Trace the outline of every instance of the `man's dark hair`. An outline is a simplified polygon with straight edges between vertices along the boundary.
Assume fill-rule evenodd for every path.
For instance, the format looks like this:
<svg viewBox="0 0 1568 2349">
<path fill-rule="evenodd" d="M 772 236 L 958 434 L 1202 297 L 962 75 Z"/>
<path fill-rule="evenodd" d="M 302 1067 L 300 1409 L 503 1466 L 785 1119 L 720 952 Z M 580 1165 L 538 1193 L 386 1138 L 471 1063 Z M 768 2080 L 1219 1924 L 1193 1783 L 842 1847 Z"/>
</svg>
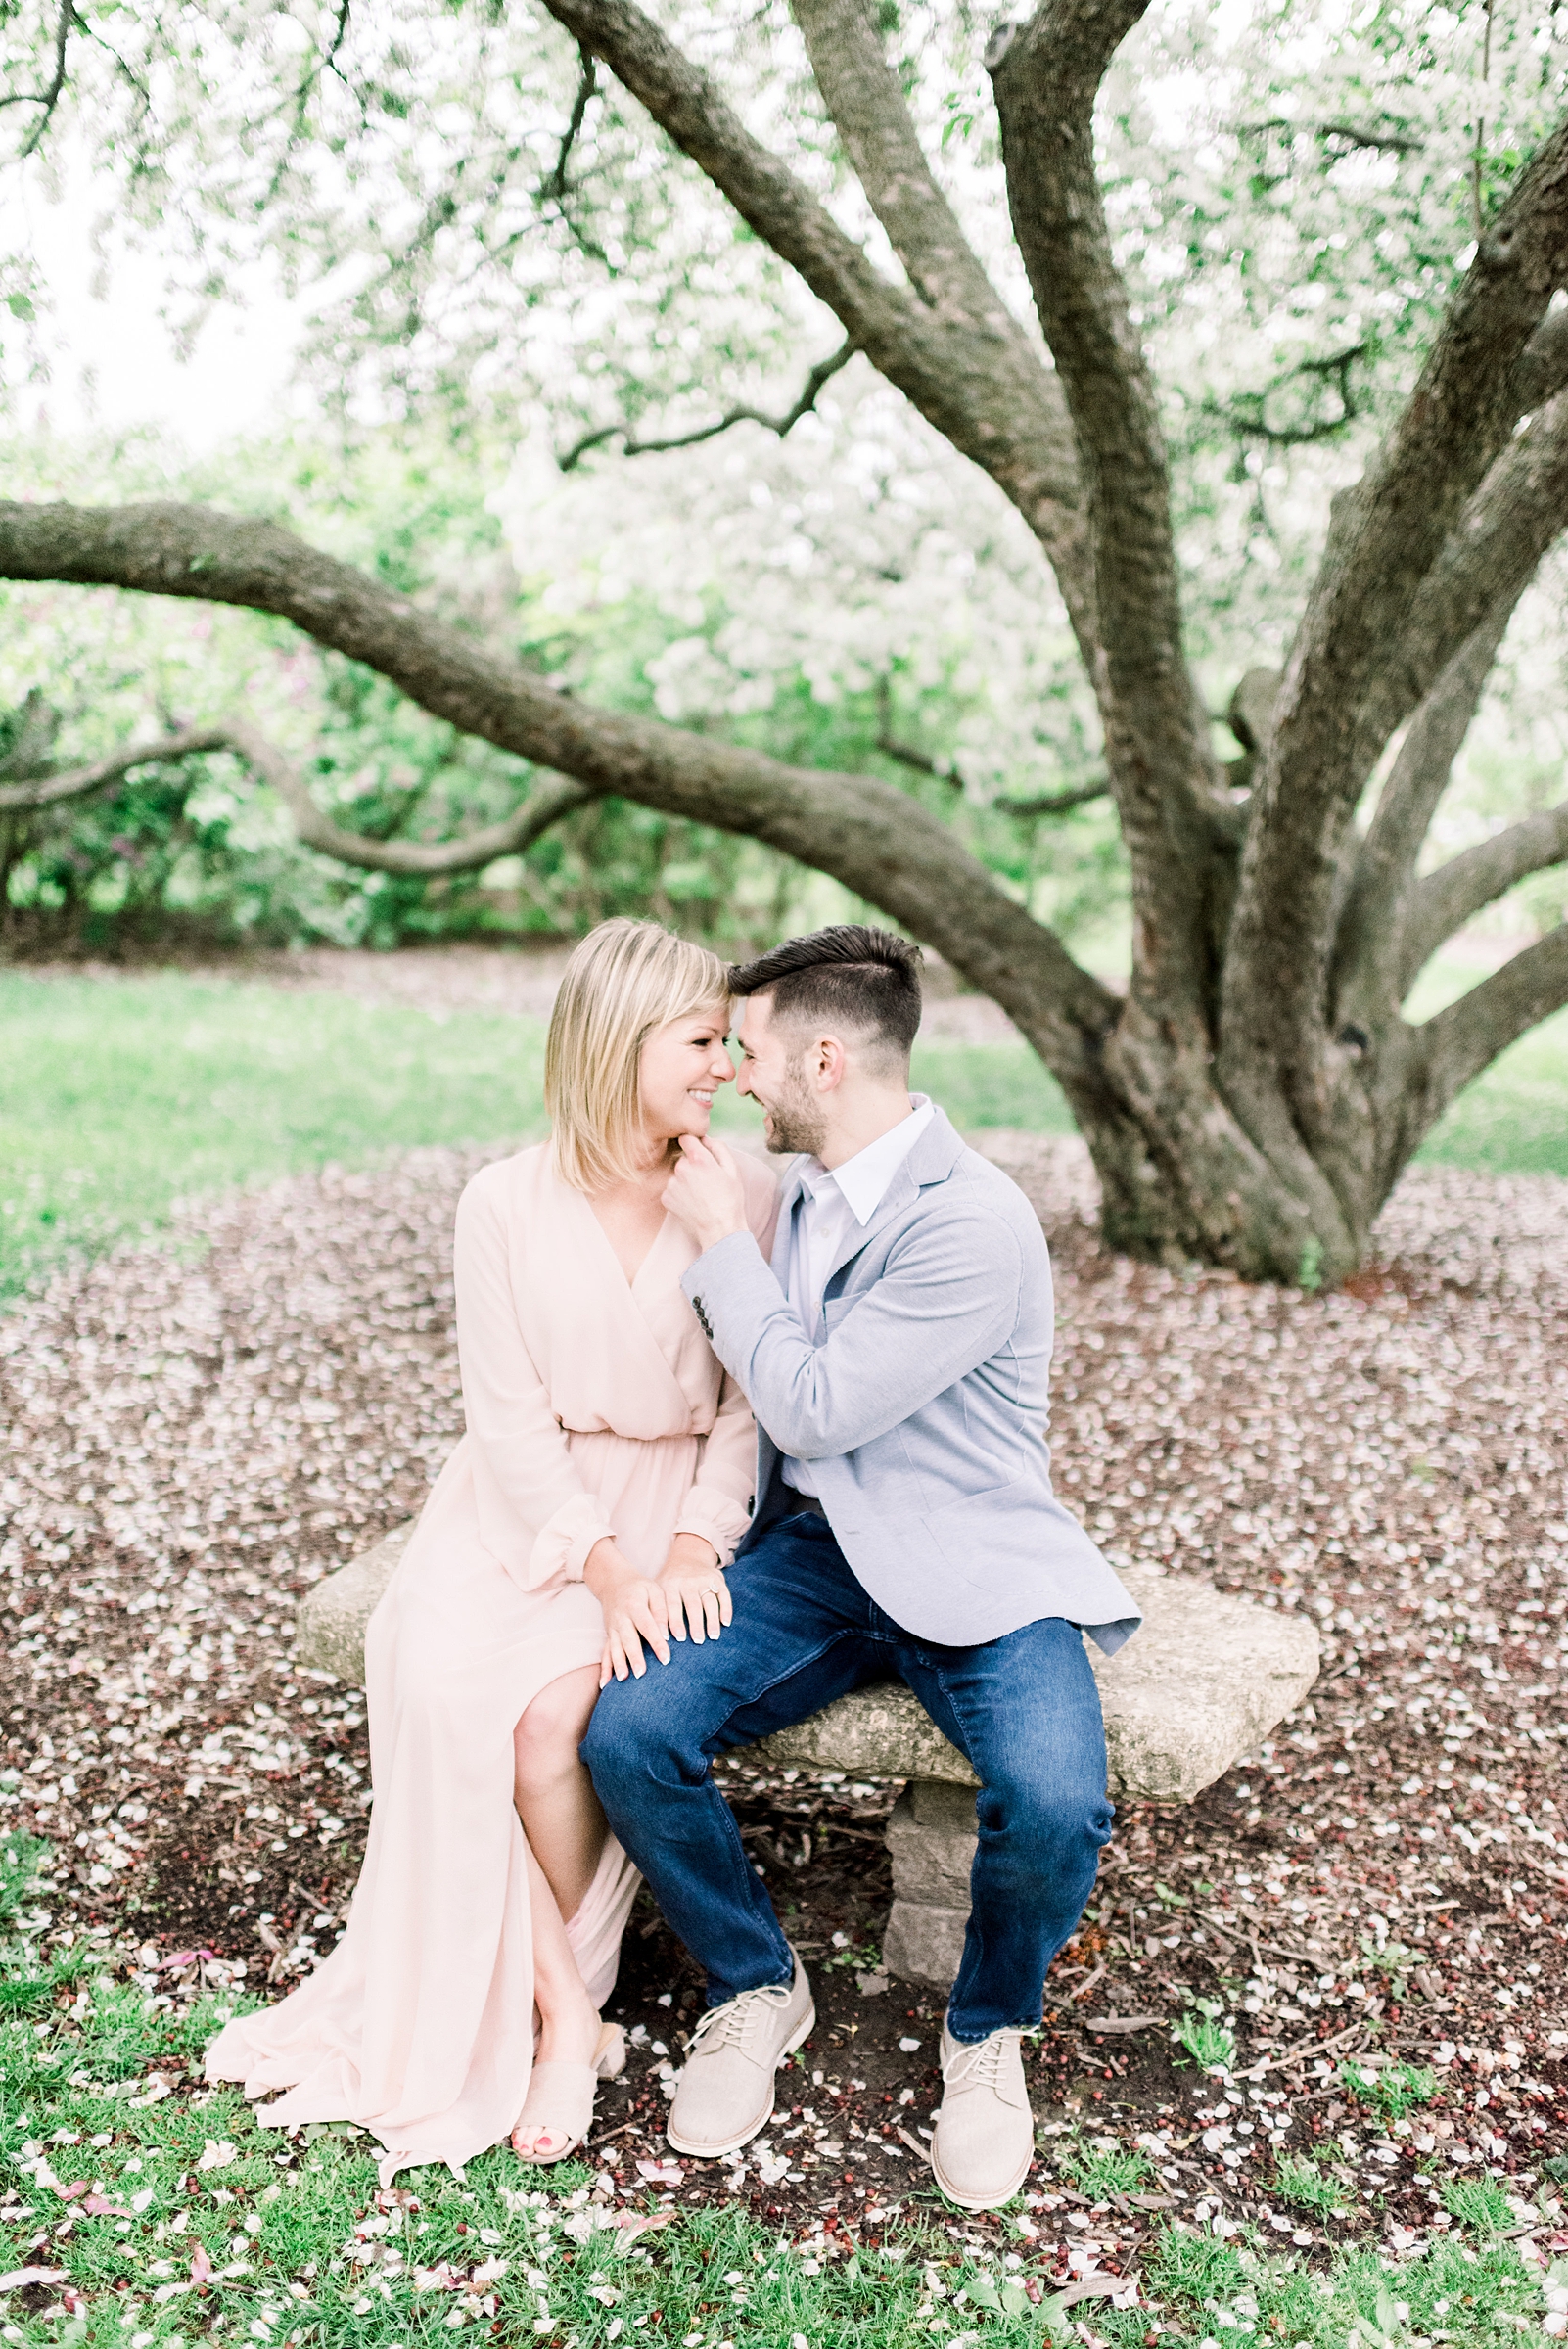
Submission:
<svg viewBox="0 0 1568 2349">
<path fill-rule="evenodd" d="M 730 968 L 731 994 L 745 998 L 766 993 L 772 1000 L 772 1017 L 795 1025 L 824 1023 L 860 1032 L 892 1055 L 906 1061 L 921 1019 L 920 947 L 899 936 L 864 925 L 835 925 L 807 936 L 786 941 L 753 961 Z"/>
</svg>

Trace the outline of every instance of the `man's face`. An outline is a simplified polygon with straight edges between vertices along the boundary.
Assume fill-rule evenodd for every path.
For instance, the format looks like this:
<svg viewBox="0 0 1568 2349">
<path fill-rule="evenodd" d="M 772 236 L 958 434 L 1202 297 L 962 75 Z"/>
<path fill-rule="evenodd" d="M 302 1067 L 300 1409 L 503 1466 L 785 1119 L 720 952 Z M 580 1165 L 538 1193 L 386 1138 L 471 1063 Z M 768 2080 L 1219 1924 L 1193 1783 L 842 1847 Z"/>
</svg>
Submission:
<svg viewBox="0 0 1568 2349">
<path fill-rule="evenodd" d="M 741 1053 L 737 1090 L 756 1099 L 764 1114 L 764 1135 L 770 1153 L 819 1155 L 829 1132 L 824 1099 L 810 1084 L 808 1070 L 816 1060 L 815 1048 L 788 1027 L 778 1028 L 773 1024 L 771 1000 L 764 995 L 744 999 L 735 1031 Z"/>
</svg>

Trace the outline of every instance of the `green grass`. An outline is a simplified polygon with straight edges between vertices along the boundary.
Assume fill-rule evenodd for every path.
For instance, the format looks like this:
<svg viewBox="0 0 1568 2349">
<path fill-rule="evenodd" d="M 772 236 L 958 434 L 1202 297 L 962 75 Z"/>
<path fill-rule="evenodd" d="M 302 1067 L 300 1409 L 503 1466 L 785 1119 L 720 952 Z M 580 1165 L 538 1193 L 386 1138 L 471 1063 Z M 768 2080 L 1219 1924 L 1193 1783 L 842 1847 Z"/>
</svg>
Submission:
<svg viewBox="0 0 1568 2349">
<path fill-rule="evenodd" d="M 1136 2147 L 1092 2146 L 1071 2138 L 1052 2150 L 1051 2163 L 1078 2190 L 1095 2200 L 1133 2193 L 1150 2188 L 1154 2182 L 1148 2157 Z"/>
<path fill-rule="evenodd" d="M 36 2349 L 191 2349 L 196 2341 L 287 2349 L 430 2349 L 458 2330 L 538 2349 L 605 2349 L 642 2339 L 668 2349 L 698 2335 L 705 2349 L 899 2349 L 913 2334 L 943 2338 L 950 2349 L 1067 2349 L 1085 2311 L 1062 2306 L 1054 2273 L 1020 2229 L 1011 2260 L 964 2251 L 939 2209 L 861 2250 L 817 2235 L 793 2243 L 741 2209 L 606 2196 L 585 2165 L 530 2172 L 503 2147 L 473 2161 L 461 2182 L 439 2167 L 403 2174 L 394 2192 L 379 2192 L 369 2138 L 342 2123 L 284 2134 L 259 2128 L 234 2090 L 196 2088 L 204 2048 L 233 2008 L 212 1997 L 180 2009 L 102 1935 L 38 1954 L 49 1912 L 28 1907 L 44 1847 L 10 1838 L 0 1854 L 0 2268 L 42 2272 L 0 2307 L 0 2340 Z M 1119 2349 L 1143 2343 L 1153 2323 L 1185 2341 L 1232 2329 L 1317 2349 L 1368 2338 L 1391 2349 L 1420 2333 L 1477 2349 L 1512 2318 L 1539 2323 L 1542 2281 L 1496 2234 L 1507 2201 L 1487 2180 L 1445 2196 L 1470 2239 L 1442 2240 L 1396 2269 L 1370 2249 L 1343 2248 L 1317 2270 L 1251 2235 L 1224 2241 L 1186 2226 L 1163 2225 L 1144 2248 L 1137 2308 L 1089 2304 L 1095 2333 Z M 1141 2154 L 1074 2147 L 1083 2190 L 1126 2190 Z"/>
<path fill-rule="evenodd" d="M 346 995 L 194 981 L 172 972 L 119 980 L 49 979 L 0 972 L 0 1300 L 13 1296 L 73 1255 L 159 1227 L 176 1201 L 336 1163 L 360 1164 L 391 1148 L 529 1138 L 542 1130 L 543 1022 L 473 1011 L 432 1015 L 410 1008 L 366 1005 Z M 1050 1131 L 1072 1131 L 1071 1116 L 1055 1082 L 1027 1049 L 939 1042 L 917 1048 L 914 1082 L 940 1098 L 960 1127 L 1015 1125 Z M 756 1110 L 726 1093 L 715 1123 L 721 1130 L 756 1132 Z"/>
<path fill-rule="evenodd" d="M 1184 2011 L 1176 2026 L 1176 2039 L 1193 2059 L 1207 2070 L 1225 2070 L 1235 2061 L 1236 2046 L 1232 2033 L 1218 2020 L 1219 2008 L 1214 2001 L 1199 2002 L 1200 2011 Z"/>
<path fill-rule="evenodd" d="M 1309 2156 L 1286 2156 L 1278 2159 L 1272 2192 L 1281 2199 L 1323 2218 L 1340 2211 L 1344 2198 L 1340 2189 Z"/>
<path fill-rule="evenodd" d="M 1372 2073 L 1350 2061 L 1339 2066 L 1339 2077 L 1346 2088 L 1389 2121 L 1404 2118 L 1409 2111 L 1433 2102 L 1438 2093 L 1437 2075 L 1429 2068 L 1396 2063 Z"/>
<path fill-rule="evenodd" d="M 1077 1129 L 1063 1091 L 1030 1048 L 1019 1044 L 967 1045 L 949 1041 L 917 1042 L 912 1061 L 912 1084 L 938 1100 L 960 1130 L 1005 1126 L 1053 1134 L 1070 1134 Z"/>
<path fill-rule="evenodd" d="M 49 979 L 0 971 L 0 1300 L 13 1296 L 73 1254 L 159 1227 L 176 1200 L 413 1145 L 524 1139 L 542 1130 L 542 1022 L 476 1011 L 436 1014 L 252 984 L 197 982 L 172 972 L 119 980 Z M 1568 1173 L 1568 1012 L 1522 1039 L 1458 1100 L 1422 1151 L 1422 1159 L 1490 1171 Z M 1010 1127 L 1059 1134 L 1074 1129 L 1063 1093 L 1028 1048 L 1014 1043 L 968 1046 L 942 1038 L 916 1046 L 913 1081 L 940 1100 L 960 1128 Z M 727 1093 L 715 1120 L 720 1131 L 756 1131 L 755 1111 Z"/>
<path fill-rule="evenodd" d="M 332 1161 L 362 1162 L 391 1147 L 496 1139 L 540 1129 L 543 1028 L 536 1022 L 472 1012 L 442 1020 L 414 1010 L 367 1005 L 343 995 L 194 982 L 172 973 L 121 981 L 47 980 L 0 972 L 0 1297 L 12 1294 L 78 1249 L 94 1249 L 161 1222 L 176 1199 L 281 1176 Z"/>
<path fill-rule="evenodd" d="M 1456 1099 L 1418 1154 L 1419 1162 L 1451 1165 L 1496 1174 L 1515 1173 L 1568 1175 L 1568 1014 L 1566 1010 L 1521 1038 Z"/>
</svg>

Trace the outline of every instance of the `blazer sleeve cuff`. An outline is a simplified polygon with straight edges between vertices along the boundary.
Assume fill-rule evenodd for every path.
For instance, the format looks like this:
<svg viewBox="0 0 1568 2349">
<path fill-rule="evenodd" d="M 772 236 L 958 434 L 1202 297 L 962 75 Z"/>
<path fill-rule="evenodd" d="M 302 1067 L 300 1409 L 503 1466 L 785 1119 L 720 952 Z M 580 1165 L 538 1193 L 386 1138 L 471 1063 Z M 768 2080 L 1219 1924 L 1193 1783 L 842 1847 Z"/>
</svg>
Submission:
<svg viewBox="0 0 1568 2349">
<path fill-rule="evenodd" d="M 747 1360 L 760 1329 L 771 1313 L 790 1311 L 775 1275 L 763 1258 L 750 1230 L 727 1235 L 696 1260 L 683 1276 L 681 1285 L 704 1332 L 724 1367 L 745 1384 L 740 1365 Z"/>
<path fill-rule="evenodd" d="M 558 1575 L 572 1581 L 581 1581 L 586 1560 L 598 1540 L 614 1537 L 615 1529 L 596 1495 L 586 1493 L 576 1496 L 557 1509 L 537 1532 L 529 1560 L 528 1586 L 534 1589 Z"/>
<path fill-rule="evenodd" d="M 710 1542 L 715 1550 L 720 1567 L 728 1567 L 749 1522 L 749 1513 L 733 1497 L 694 1486 L 687 1495 L 674 1528 L 675 1534 L 688 1533 Z"/>
</svg>

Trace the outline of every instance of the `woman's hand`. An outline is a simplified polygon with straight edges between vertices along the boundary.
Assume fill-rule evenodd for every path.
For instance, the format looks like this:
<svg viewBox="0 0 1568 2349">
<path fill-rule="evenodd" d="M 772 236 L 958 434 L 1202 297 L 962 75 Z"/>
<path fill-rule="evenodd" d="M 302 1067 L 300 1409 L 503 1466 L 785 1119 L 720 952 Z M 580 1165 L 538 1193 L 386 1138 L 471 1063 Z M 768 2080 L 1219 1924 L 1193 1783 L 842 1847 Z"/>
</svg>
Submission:
<svg viewBox="0 0 1568 2349">
<path fill-rule="evenodd" d="M 733 1610 L 730 1592 L 714 1546 L 702 1537 L 683 1532 L 676 1535 L 659 1580 L 667 1601 L 669 1628 L 675 1639 L 685 1639 L 688 1628 L 693 1643 L 703 1643 L 707 1637 L 718 1638 L 722 1627 L 732 1622 Z"/>
<path fill-rule="evenodd" d="M 595 1543 L 584 1565 L 583 1581 L 600 1600 L 606 1627 L 606 1643 L 601 1657 L 599 1684 L 602 1690 L 612 1676 L 619 1680 L 645 1675 L 644 1641 L 662 1664 L 669 1664 L 669 1620 L 666 1593 L 659 1581 L 640 1575 L 624 1558 L 608 1536 Z"/>
</svg>

